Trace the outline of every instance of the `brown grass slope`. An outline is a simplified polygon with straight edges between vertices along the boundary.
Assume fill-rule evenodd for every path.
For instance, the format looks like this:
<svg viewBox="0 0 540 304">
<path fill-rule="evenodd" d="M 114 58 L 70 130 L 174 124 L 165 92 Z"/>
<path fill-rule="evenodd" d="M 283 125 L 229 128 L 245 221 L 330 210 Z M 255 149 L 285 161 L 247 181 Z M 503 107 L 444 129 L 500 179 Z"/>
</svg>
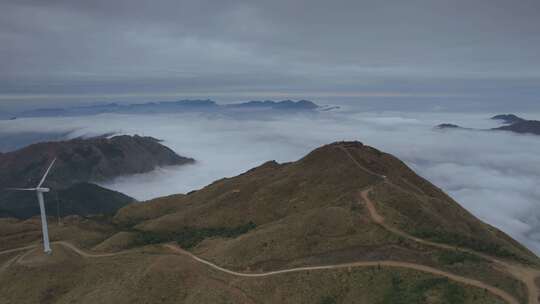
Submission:
<svg viewBox="0 0 540 304">
<path fill-rule="evenodd" d="M 187 304 L 242 303 L 250 304 L 257 303 L 379 303 L 383 304 L 410 303 L 424 303 L 428 300 L 432 303 L 487 304 L 503 304 L 501 300 L 479 288 L 474 288 L 421 272 L 406 269 L 379 267 L 367 267 L 352 269 L 310 271 L 278 275 L 264 278 L 240 278 L 217 272 L 189 259 L 153 248 L 141 249 L 117 256 L 96 258 L 87 258 L 59 245 L 53 245 L 53 256 L 45 256 L 36 249 L 18 257 L 14 263 L 0 275 L 0 296 L 4 304 L 120 303 L 183 303 Z"/>
<path fill-rule="evenodd" d="M 200 190 L 187 195 L 180 195 L 161 198 L 142 204 L 134 204 L 120 210 L 115 217 L 116 222 L 124 226 L 135 225 L 136 229 L 155 232 L 174 232 L 186 227 L 234 227 L 251 221 L 257 224 L 256 229 L 234 240 L 226 240 L 227 243 L 236 243 L 243 248 L 254 246 L 254 242 L 260 242 L 257 253 L 276 249 L 271 245 L 272 241 L 291 254 L 306 254 L 358 245 L 370 246 L 391 243 L 394 237 L 371 223 L 364 209 L 359 211 L 356 203 L 358 191 L 371 185 L 375 186 L 374 197 L 380 204 L 381 211 L 387 219 L 409 233 L 489 253 L 526 261 L 538 262 L 535 255 L 500 231 L 482 222 L 461 207 L 441 190 L 416 174 L 397 158 L 357 142 L 331 144 L 315 150 L 297 162 L 282 164 L 269 162 L 236 177 L 220 180 Z M 212 251 L 211 247 L 222 250 L 233 245 L 217 242 L 212 246 L 205 243 L 205 251 Z M 349 155 L 366 170 L 360 170 L 353 163 Z M 389 182 L 381 183 L 381 175 L 385 175 Z M 282 253 L 275 252 L 274 257 Z"/>
<path fill-rule="evenodd" d="M 387 182 L 375 185 L 373 197 L 384 217 L 396 227 L 418 237 L 429 239 L 439 242 L 468 248 L 495 256 L 538 264 L 538 257 L 526 248 L 501 231 L 483 222 L 462 207 L 440 189 L 418 175 L 394 156 L 384 153 L 379 156 L 379 162 L 375 159 L 366 157 L 353 150 L 354 157 L 367 168 L 378 174 L 387 175 Z"/>
<path fill-rule="evenodd" d="M 278 220 L 296 213 L 302 213 L 312 209 L 333 206 L 349 206 L 354 200 L 354 192 L 375 182 L 372 177 L 350 166 L 347 162 L 342 162 L 344 156 L 325 149 L 318 149 L 298 162 L 281 165 L 275 162 L 269 162 L 236 177 L 217 181 L 203 189 L 186 196 L 175 196 L 154 200 L 142 205 L 137 204 L 121 210 L 117 213 L 116 220 L 123 224 L 136 223 L 141 220 L 154 219 L 141 225 L 145 230 L 166 231 L 173 231 L 182 226 L 232 226 L 244 223 L 250 220 L 260 225 Z"/>
<path fill-rule="evenodd" d="M 440 190 L 416 174 L 395 157 L 356 142 L 333 143 L 315 150 L 296 162 L 281 164 L 269 162 L 236 177 L 219 180 L 200 190 L 184 195 L 174 195 L 127 206 L 118 211 L 111 224 L 103 219 L 73 218 L 62 226 L 51 225 L 53 240 L 66 240 L 79 247 L 107 254 L 82 256 L 67 247 L 55 243 L 53 257 L 45 260 L 37 251 L 5 254 L 0 261 L 8 266 L 0 272 L 0 296 L 9 303 L 181 303 L 477 303 L 504 303 L 490 292 L 431 274 L 404 267 L 370 266 L 301 271 L 256 278 L 233 275 L 208 266 L 188 255 L 175 253 L 160 245 L 142 246 L 176 241 L 198 257 L 229 270 L 249 274 L 309 266 L 391 261 L 430 267 L 451 274 L 482 282 L 510 295 L 518 303 L 527 303 L 527 289 L 523 282 L 486 258 L 418 242 L 395 233 L 374 221 L 359 194 L 368 188 L 378 212 L 384 216 L 386 223 L 413 235 L 422 235 L 435 241 L 484 250 L 513 261 L 538 263 L 538 258 L 501 232 L 479 221 Z M 9 249 L 38 241 L 37 221 L 4 220 L 5 230 L 0 239 Z M 492 245 L 478 248 L 472 240 Z M 19 236 L 26 236 L 27 241 L 19 241 Z M 14 256 L 18 261 L 8 265 Z M 27 284 L 17 284 L 23 278 Z"/>
<path fill-rule="evenodd" d="M 521 300 L 527 296 L 523 284 L 511 276 L 491 266 L 490 262 L 427 246 L 423 246 L 397 236 L 372 221 L 366 209 L 358 204 L 358 192 L 371 186 L 381 212 L 391 224 L 414 235 L 421 234 L 440 242 L 458 246 L 470 247 L 475 250 L 529 263 L 538 263 L 537 257 L 505 234 L 477 219 L 439 189 L 417 175 L 398 159 L 393 156 L 356 142 L 330 144 L 315 150 L 297 162 L 281 164 L 269 162 L 236 177 L 220 180 L 191 194 L 165 197 L 142 204 L 134 204 L 120 210 L 115 217 L 116 223 L 151 233 L 173 233 L 189 227 L 206 228 L 234 227 L 250 222 L 257 224 L 257 228 L 234 238 L 209 237 L 190 249 L 195 254 L 227 268 L 243 271 L 266 271 L 306 265 L 341 263 L 360 260 L 379 260 L 386 259 L 420 263 L 478 279 L 500 287 Z"/>
</svg>

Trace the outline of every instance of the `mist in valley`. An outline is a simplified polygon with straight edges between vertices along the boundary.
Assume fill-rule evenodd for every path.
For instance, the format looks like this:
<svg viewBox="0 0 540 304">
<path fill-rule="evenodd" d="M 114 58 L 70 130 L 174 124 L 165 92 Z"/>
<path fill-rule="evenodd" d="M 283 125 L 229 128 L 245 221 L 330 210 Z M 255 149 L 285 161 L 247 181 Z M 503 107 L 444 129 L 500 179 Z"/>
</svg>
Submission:
<svg viewBox="0 0 540 304">
<path fill-rule="evenodd" d="M 184 193 L 201 188 L 217 179 L 234 176 L 270 160 L 281 162 L 295 161 L 319 146 L 340 140 L 357 140 L 399 157 L 421 175 L 443 189 L 474 215 L 506 232 L 538 254 L 540 250 L 540 193 L 540 165 L 536 152 L 540 150 L 540 137 L 532 135 L 517 135 L 507 132 L 460 130 L 438 130 L 433 127 L 444 122 L 484 129 L 498 126 L 497 122 L 489 119 L 494 113 L 468 113 L 365 111 L 356 111 L 344 108 L 338 111 L 309 113 L 256 115 L 190 114 L 132 115 L 108 114 L 84 117 L 30 118 L 0 121 L 0 134 L 5 138 L 19 134 L 66 134 L 64 138 L 87 137 L 108 133 L 123 134 L 136 134 L 156 137 L 180 155 L 196 158 L 196 164 L 186 166 L 157 168 L 151 173 L 117 178 L 101 185 L 127 194 L 141 201 L 176 193 Z M 534 119 L 540 116 L 528 113 L 527 118 Z"/>
</svg>

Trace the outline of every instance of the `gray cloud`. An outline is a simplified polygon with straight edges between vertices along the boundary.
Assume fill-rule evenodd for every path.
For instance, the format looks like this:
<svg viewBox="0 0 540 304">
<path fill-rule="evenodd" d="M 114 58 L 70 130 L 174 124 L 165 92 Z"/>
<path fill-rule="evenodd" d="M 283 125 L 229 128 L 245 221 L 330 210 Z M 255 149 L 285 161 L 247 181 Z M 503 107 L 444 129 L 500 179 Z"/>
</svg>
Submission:
<svg viewBox="0 0 540 304">
<path fill-rule="evenodd" d="M 517 3 L 504 0 L 459 1 L 425 0 L 401 1 L 214 1 L 68 1 L 64 0 L 50 1 L 0 1 L 0 102 L 6 105 L 50 103 L 56 100 L 45 96 L 68 94 L 66 103 L 87 100 L 84 96 L 96 94 L 119 98 L 128 94 L 187 95 L 191 93 L 226 94 L 249 92 L 348 92 L 353 95 L 368 92 L 463 94 L 500 94 L 537 101 L 540 64 L 540 37 L 537 30 L 540 26 L 540 4 L 535 0 L 524 0 Z"/>
</svg>

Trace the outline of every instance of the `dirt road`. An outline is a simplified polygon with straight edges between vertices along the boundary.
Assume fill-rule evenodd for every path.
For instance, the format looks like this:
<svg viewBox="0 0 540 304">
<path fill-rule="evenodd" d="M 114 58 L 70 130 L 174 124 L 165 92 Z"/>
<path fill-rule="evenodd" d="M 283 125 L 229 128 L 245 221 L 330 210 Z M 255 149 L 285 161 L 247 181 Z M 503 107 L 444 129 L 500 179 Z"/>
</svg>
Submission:
<svg viewBox="0 0 540 304">
<path fill-rule="evenodd" d="M 499 265 L 514 277 L 522 281 L 527 286 L 528 292 L 528 303 L 532 304 L 536 304 L 540 303 L 540 291 L 538 287 L 535 283 L 536 278 L 540 277 L 540 271 L 534 269 L 500 260 L 488 255 L 466 248 L 462 248 L 433 242 L 415 237 L 388 225 L 384 222 L 384 218 L 378 213 L 374 203 L 369 197 L 370 188 L 361 192 L 361 197 L 367 208 L 373 221 L 379 224 L 389 231 L 405 238 L 430 246 L 444 249 L 461 251 L 476 255 Z"/>
<path fill-rule="evenodd" d="M 382 261 L 366 261 L 340 264 L 317 266 L 298 267 L 274 271 L 257 273 L 245 273 L 229 270 L 214 264 L 213 263 L 198 257 L 174 245 L 168 244 L 165 246 L 173 251 L 190 257 L 197 261 L 217 270 L 234 276 L 255 278 L 272 276 L 290 273 L 308 271 L 328 270 L 345 269 L 355 267 L 375 267 L 380 266 L 387 267 L 406 268 L 445 277 L 453 281 L 464 284 L 487 290 L 501 298 L 505 301 L 512 304 L 520 304 L 517 300 L 506 292 L 477 280 L 467 278 L 460 276 L 431 267 L 418 264 L 403 262 L 380 260 Z"/>
<path fill-rule="evenodd" d="M 377 223 L 390 232 L 400 236 L 428 246 L 451 250 L 456 250 L 476 255 L 492 262 L 502 267 L 508 273 L 524 283 L 527 287 L 528 293 L 528 304 L 540 304 L 540 288 L 535 282 L 540 276 L 540 271 L 532 268 L 498 259 L 489 255 L 477 252 L 471 249 L 453 246 L 429 241 L 415 237 L 403 231 L 389 225 L 384 221 L 384 217 L 377 212 L 376 204 L 370 199 L 369 195 L 373 187 L 370 187 L 360 192 L 360 202 L 364 204 L 368 211 L 372 220 Z M 387 178 L 372 171 L 366 168 L 359 163 L 346 148 L 347 147 L 339 147 L 357 167 L 363 171 L 367 172 L 380 178 L 382 182 L 395 186 Z"/>
<path fill-rule="evenodd" d="M 38 245 L 28 245 L 30 246 L 21 247 L 7 250 L 1 251 L 0 250 L 0 255 L 7 254 L 15 252 L 22 251 L 35 248 Z"/>
<path fill-rule="evenodd" d="M 519 302 L 510 295 L 503 291 L 495 287 L 486 284 L 480 281 L 460 276 L 427 266 L 418 264 L 403 262 L 380 260 L 382 261 L 364 261 L 349 263 L 328 265 L 299 267 L 260 273 L 244 273 L 231 270 L 221 267 L 211 262 L 196 256 L 191 253 L 171 244 L 163 245 L 174 252 L 191 258 L 214 269 L 234 276 L 254 278 L 265 277 L 297 272 L 339 269 L 345 269 L 355 267 L 375 267 L 380 266 L 387 267 L 406 268 L 445 277 L 456 282 L 487 290 L 495 295 L 512 304 L 519 304 Z M 114 253 L 93 253 L 85 251 L 68 242 L 62 241 L 52 243 L 61 245 L 69 249 L 86 258 L 99 258 L 110 257 L 125 254 L 133 251 L 125 251 Z M 24 255 L 15 257 L 4 263 L 0 269 L 0 273 L 15 261 L 21 259 L 33 249 L 37 246 L 29 246 L 13 250 L 0 252 L 2 254 L 10 252 L 28 250 Z"/>
</svg>

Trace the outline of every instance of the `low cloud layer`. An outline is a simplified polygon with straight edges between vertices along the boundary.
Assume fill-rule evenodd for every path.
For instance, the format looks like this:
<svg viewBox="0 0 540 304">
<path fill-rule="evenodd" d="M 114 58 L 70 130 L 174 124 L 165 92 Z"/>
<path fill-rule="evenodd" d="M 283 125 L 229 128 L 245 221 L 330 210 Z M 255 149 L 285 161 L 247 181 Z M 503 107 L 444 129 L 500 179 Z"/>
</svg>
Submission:
<svg viewBox="0 0 540 304">
<path fill-rule="evenodd" d="M 233 176 L 271 159 L 281 162 L 296 160 L 318 146 L 340 140 L 358 140 L 400 157 L 415 170 L 448 193 L 467 209 L 483 220 L 503 230 L 539 254 L 540 250 L 540 166 L 537 153 L 540 149 L 540 137 L 499 132 L 452 130 L 442 131 L 433 130 L 433 126 L 443 122 L 449 122 L 480 128 L 495 127 L 495 122 L 486 119 L 495 113 L 477 114 L 464 114 L 369 112 L 353 112 L 349 111 L 308 115 L 272 116 L 256 119 L 250 119 L 216 115 L 157 115 L 147 116 L 125 115 L 102 115 L 94 117 L 21 119 L 12 121 L 0 121 L 0 130 L 5 133 L 30 132 L 46 132 L 59 133 L 70 130 L 70 137 L 111 132 L 146 135 L 164 139 L 164 143 L 182 155 L 198 159 L 198 164 L 181 167 L 160 168 L 152 173 L 119 178 L 104 185 L 143 200 L 159 196 L 198 189 L 219 178 Z M 540 115 L 529 114 L 525 118 L 538 119 Z"/>
</svg>

